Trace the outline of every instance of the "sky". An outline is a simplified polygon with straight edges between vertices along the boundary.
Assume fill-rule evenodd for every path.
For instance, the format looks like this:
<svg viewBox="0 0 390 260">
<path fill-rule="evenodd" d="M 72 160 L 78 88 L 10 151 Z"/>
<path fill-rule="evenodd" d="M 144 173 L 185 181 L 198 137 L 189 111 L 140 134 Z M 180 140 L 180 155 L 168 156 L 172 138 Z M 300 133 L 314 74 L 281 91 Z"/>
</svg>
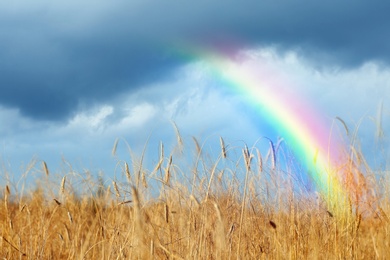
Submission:
<svg viewBox="0 0 390 260">
<path fill-rule="evenodd" d="M 30 161 L 45 161 L 52 171 L 67 171 L 68 163 L 81 171 L 85 169 L 113 178 L 118 170 L 118 160 L 130 160 L 127 145 L 136 156 L 141 154 L 145 144 L 151 152 L 150 163 L 155 162 L 160 140 L 169 149 L 174 149 L 176 140 L 173 121 L 188 144 L 193 136 L 202 141 L 218 142 L 220 135 L 230 144 L 252 146 L 260 136 L 278 137 L 272 128 L 264 124 L 242 97 L 227 92 L 222 82 L 215 77 L 203 57 L 189 52 L 194 48 L 259 62 L 276 72 L 286 83 L 284 89 L 302 96 L 327 118 L 341 117 L 350 129 L 357 129 L 362 148 L 374 168 L 381 167 L 380 157 L 389 158 L 386 146 L 390 132 L 390 33 L 389 2 L 384 0 L 372 1 L 310 1 L 306 0 L 246 1 L 239 5 L 234 1 L 153 1 L 149 0 L 83 1 L 55 1 L 41 0 L 30 2 L 17 0 L 0 2 L 0 154 L 3 176 L 6 171 L 15 181 L 25 172 Z M 111 151 L 116 138 L 120 138 L 117 157 L 112 156 Z M 39 173 L 40 167 L 38 163 L 33 171 Z M 211 152 L 217 149 L 210 146 Z"/>
</svg>

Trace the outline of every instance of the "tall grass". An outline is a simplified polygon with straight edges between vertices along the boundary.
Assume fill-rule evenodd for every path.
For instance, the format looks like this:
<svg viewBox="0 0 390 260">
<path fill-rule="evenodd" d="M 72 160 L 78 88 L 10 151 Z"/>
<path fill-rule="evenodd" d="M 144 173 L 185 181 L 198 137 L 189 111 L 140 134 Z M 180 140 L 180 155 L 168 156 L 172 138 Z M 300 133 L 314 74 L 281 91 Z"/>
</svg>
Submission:
<svg viewBox="0 0 390 260">
<path fill-rule="evenodd" d="M 227 146 L 221 137 L 219 155 L 213 160 L 194 137 L 195 147 L 193 161 L 184 167 L 176 150 L 167 155 L 160 143 L 160 154 L 155 167 L 151 170 L 144 169 L 141 161 L 118 161 L 121 175 L 111 181 L 94 177 L 87 173 L 70 172 L 57 176 L 50 171 L 45 162 L 41 164 L 42 175 L 35 190 L 23 191 L 20 185 L 10 183 L 3 188 L 0 209 L 0 256 L 6 259 L 386 259 L 390 258 L 390 226 L 389 177 L 385 171 L 377 173 L 375 177 L 368 171 L 360 176 L 369 184 L 375 199 L 358 211 L 356 202 L 351 202 L 352 215 L 347 218 L 333 215 L 318 195 L 302 184 L 294 168 L 286 169 L 278 164 L 273 143 L 268 158 L 255 148 Z M 360 162 L 364 164 L 361 153 L 356 148 L 353 152 Z M 181 154 L 184 144 L 182 138 L 178 137 Z M 118 144 L 114 143 L 113 155 Z"/>
</svg>

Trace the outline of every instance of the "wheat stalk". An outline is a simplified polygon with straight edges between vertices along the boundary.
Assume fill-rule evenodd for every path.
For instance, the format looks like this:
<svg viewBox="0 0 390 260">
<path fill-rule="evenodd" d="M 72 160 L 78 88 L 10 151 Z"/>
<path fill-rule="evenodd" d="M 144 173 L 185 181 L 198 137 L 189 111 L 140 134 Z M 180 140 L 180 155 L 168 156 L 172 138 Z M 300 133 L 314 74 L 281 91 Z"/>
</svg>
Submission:
<svg viewBox="0 0 390 260">
<path fill-rule="evenodd" d="M 111 182 L 113 183 L 113 186 L 116 193 L 116 197 L 118 197 L 119 199 L 120 195 L 121 197 L 119 189 L 116 182 L 115 181 Z"/>
<path fill-rule="evenodd" d="M 216 245 L 217 257 L 218 255 L 221 260 L 222 258 L 222 256 L 226 249 L 226 242 L 224 224 L 223 225 L 222 215 L 220 209 L 217 203 L 215 201 L 214 203 L 214 207 L 216 211 L 217 217 L 216 229 L 215 234 Z"/>
<path fill-rule="evenodd" d="M 261 154 L 259 150 L 257 150 L 257 156 L 258 160 L 259 172 L 262 173 L 263 171 L 263 162 Z"/>
<path fill-rule="evenodd" d="M 6 211 L 8 212 L 8 200 L 10 193 L 11 195 L 10 189 L 8 185 L 6 185 L 4 193 L 4 202 Z"/>
<path fill-rule="evenodd" d="M 148 188 L 148 184 L 147 184 L 145 171 L 142 171 L 142 177 L 141 175 L 142 181 L 142 183 L 144 188 Z"/>
<path fill-rule="evenodd" d="M 61 194 L 64 194 L 65 192 L 65 185 L 66 181 L 66 177 L 65 175 L 62 179 L 61 183 L 61 187 L 60 190 Z"/>
<path fill-rule="evenodd" d="M 170 179 L 170 170 L 172 163 L 172 155 L 171 155 L 168 162 L 167 166 L 165 170 L 165 174 L 164 179 L 165 184 L 168 184 Z"/>
<path fill-rule="evenodd" d="M 136 238 L 135 239 L 138 255 L 145 259 L 145 253 L 151 252 L 147 250 L 146 239 L 146 233 L 144 219 L 141 210 L 141 204 L 138 191 L 133 185 L 132 188 L 131 187 L 134 209 L 134 222 L 135 234 Z"/>
<path fill-rule="evenodd" d="M 127 162 L 125 162 L 125 171 L 126 177 L 129 183 L 132 183 L 130 170 L 129 169 L 129 164 L 128 166 Z"/>
</svg>

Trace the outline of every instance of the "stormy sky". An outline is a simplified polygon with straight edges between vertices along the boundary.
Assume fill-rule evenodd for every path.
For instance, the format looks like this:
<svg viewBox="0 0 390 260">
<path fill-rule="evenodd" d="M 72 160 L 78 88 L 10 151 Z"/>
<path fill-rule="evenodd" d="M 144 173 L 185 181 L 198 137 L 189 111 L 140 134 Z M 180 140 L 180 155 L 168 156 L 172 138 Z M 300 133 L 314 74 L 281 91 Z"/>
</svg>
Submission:
<svg viewBox="0 0 390 260">
<path fill-rule="evenodd" d="M 208 73 L 201 60 L 183 58 L 178 53 L 179 46 L 190 46 L 230 53 L 250 52 L 278 69 L 283 76 L 291 80 L 296 88 L 318 104 L 321 110 L 330 117 L 340 116 L 352 128 L 359 127 L 363 147 L 370 153 L 380 126 L 385 134 L 390 131 L 390 104 L 390 19 L 388 13 L 390 6 L 388 1 L 259 1 L 153 1 L 149 0 L 115 1 L 15 1 L 0 2 L 0 140 L 3 171 L 12 170 L 15 176 L 20 175 L 23 168 L 33 158 L 47 161 L 50 167 L 58 169 L 63 157 L 73 165 L 103 171 L 110 175 L 117 162 L 111 156 L 111 147 L 118 136 L 137 152 L 141 152 L 149 136 L 151 149 L 158 146 L 159 140 L 171 142 L 175 134 L 171 124 L 173 120 L 185 137 L 214 138 L 222 136 L 233 142 L 240 140 L 250 143 L 263 134 L 258 122 L 243 107 L 240 100 L 219 90 L 218 84 Z"/>
</svg>

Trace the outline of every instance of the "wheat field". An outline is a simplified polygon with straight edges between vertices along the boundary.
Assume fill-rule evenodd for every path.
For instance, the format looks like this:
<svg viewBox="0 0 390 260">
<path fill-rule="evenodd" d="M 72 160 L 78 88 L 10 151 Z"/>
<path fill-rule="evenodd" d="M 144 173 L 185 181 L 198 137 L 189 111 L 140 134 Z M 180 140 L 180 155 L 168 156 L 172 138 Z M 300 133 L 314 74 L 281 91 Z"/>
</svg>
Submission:
<svg viewBox="0 0 390 260">
<path fill-rule="evenodd" d="M 206 153 L 195 138 L 192 161 L 185 166 L 179 162 L 186 160 L 177 148 L 183 145 L 182 139 L 178 137 L 178 146 L 169 153 L 162 147 L 154 169 L 144 169 L 141 159 L 130 157 L 128 161 L 119 160 L 116 167 L 117 175 L 111 179 L 95 176 L 87 171 L 76 172 L 70 168 L 61 173 L 53 173 L 45 162 L 36 162 L 28 168 L 40 172 L 35 188 L 27 189 L 28 185 L 9 181 L 2 189 L 0 209 L 0 256 L 4 259 L 390 259 L 390 228 L 389 179 L 386 171 L 374 174 L 365 167 L 364 177 L 372 196 L 369 201 L 351 203 L 348 215 L 338 214 L 327 207 L 320 195 L 300 185 L 294 174 L 281 168 L 275 158 L 267 158 L 254 148 L 228 146 L 220 139 L 221 149 L 216 158 Z M 9 179 L 10 173 L 3 172 L 3 177 Z M 114 156 L 118 144 L 116 141 L 113 151 Z M 354 164 L 365 164 L 362 159 Z"/>
</svg>

